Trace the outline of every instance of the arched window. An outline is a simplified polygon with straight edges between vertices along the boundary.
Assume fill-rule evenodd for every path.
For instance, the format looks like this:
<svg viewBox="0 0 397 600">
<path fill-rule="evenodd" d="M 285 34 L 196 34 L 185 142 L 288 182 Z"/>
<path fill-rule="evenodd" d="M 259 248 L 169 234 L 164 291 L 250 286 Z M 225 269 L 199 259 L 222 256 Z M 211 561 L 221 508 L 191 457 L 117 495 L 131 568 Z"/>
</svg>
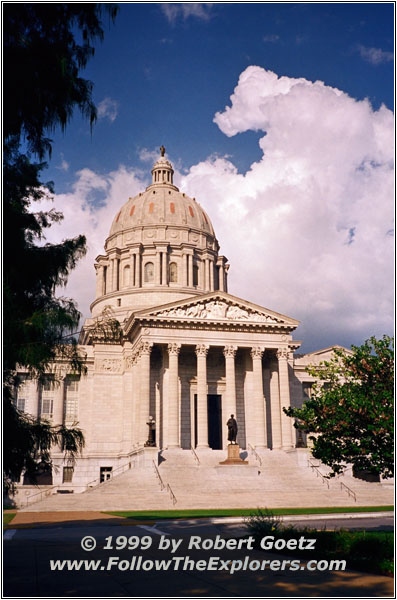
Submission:
<svg viewBox="0 0 397 600">
<path fill-rule="evenodd" d="M 178 280 L 178 268 L 176 263 L 175 262 L 171 262 L 169 266 L 169 281 L 172 283 L 176 283 Z"/>
<path fill-rule="evenodd" d="M 130 284 L 130 266 L 128 265 L 126 265 L 123 270 L 123 287 L 128 287 Z"/>
<path fill-rule="evenodd" d="M 144 282 L 146 283 L 153 282 L 154 280 L 154 264 L 151 262 L 147 262 L 144 267 Z"/>
</svg>

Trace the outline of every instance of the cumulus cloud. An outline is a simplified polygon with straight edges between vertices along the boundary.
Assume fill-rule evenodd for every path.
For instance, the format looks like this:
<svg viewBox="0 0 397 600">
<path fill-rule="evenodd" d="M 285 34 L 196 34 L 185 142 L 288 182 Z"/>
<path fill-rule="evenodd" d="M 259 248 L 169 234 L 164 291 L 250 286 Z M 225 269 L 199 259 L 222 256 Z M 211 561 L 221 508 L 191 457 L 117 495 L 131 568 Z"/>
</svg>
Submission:
<svg viewBox="0 0 397 600">
<path fill-rule="evenodd" d="M 64 158 L 64 156 L 62 152 L 61 154 L 61 162 L 58 166 L 54 167 L 59 170 L 65 171 L 65 172 L 69 170 L 69 164 Z"/>
<path fill-rule="evenodd" d="M 379 48 L 367 47 L 361 45 L 357 48 L 362 58 L 368 62 L 374 65 L 378 65 L 387 62 L 393 61 L 394 57 L 393 52 L 383 50 Z"/>
<path fill-rule="evenodd" d="M 200 199 L 208 199 L 207 209 L 212 217 L 223 250 L 231 261 L 230 280 L 232 288 L 237 294 L 302 320 L 300 334 L 305 339 L 319 331 L 323 340 L 348 342 L 392 330 L 393 302 L 393 239 L 389 233 L 393 226 L 393 115 L 384 105 L 375 112 L 367 100 L 357 101 L 342 92 L 323 83 L 278 76 L 259 67 L 251 66 L 241 74 L 229 106 L 215 116 L 215 122 L 228 137 L 248 130 L 263 131 L 264 135 L 259 141 L 264 156 L 245 174 L 240 174 L 229 159 L 208 160 L 192 167 L 184 182 L 188 192 Z"/>
<path fill-rule="evenodd" d="M 209 20 L 211 16 L 211 10 L 212 4 L 210 3 L 162 3 L 160 8 L 170 23 L 174 24 L 179 18 L 186 20 L 190 17 L 197 18 L 203 20 Z"/>
<path fill-rule="evenodd" d="M 46 241 L 53 243 L 82 234 L 86 235 L 88 250 L 87 255 L 80 260 L 75 270 L 71 272 L 66 289 L 62 288 L 57 290 L 57 296 L 64 295 L 75 299 L 84 317 L 90 316 L 89 306 L 95 298 L 95 277 L 94 264 L 96 256 L 104 252 L 104 243 L 109 233 L 111 224 L 115 216 L 125 202 L 147 186 L 149 177 L 143 177 L 140 170 L 120 166 L 116 171 L 103 175 L 99 175 L 89 169 L 83 169 L 76 173 L 76 178 L 71 192 L 64 194 L 55 194 L 53 203 L 47 200 L 39 203 L 35 203 L 34 209 L 48 210 L 54 208 L 61 211 L 64 215 L 64 220 L 59 224 L 54 224 L 46 233 Z M 100 194 L 101 202 L 96 201 Z"/>
<path fill-rule="evenodd" d="M 223 253 L 230 260 L 229 291 L 233 294 L 298 319 L 302 322 L 294 338 L 305 340 L 304 352 L 336 343 L 349 346 L 370 336 L 393 332 L 393 259 L 394 249 L 393 226 L 393 150 L 394 130 L 392 112 L 383 106 L 375 112 L 368 101 L 356 101 L 343 92 L 319 82 L 278 76 L 259 67 L 251 66 L 241 74 L 229 106 L 215 115 L 215 122 L 225 135 L 232 136 L 248 130 L 263 131 L 260 143 L 264 156 L 245 173 L 239 173 L 231 158 L 214 155 L 184 171 L 176 168 L 175 181 L 182 191 L 196 198 L 211 217 Z M 127 199 L 145 188 L 151 175 L 135 169 L 121 167 L 115 172 L 100 176 L 86 168 L 77 173 L 73 193 L 56 196 L 54 205 L 65 213 L 65 219 L 56 234 L 56 225 L 49 234 L 64 237 L 86 232 L 90 252 L 71 277 L 67 293 L 77 299 L 86 316 L 95 293 L 94 258 L 101 252 L 113 218 Z"/>
<path fill-rule="evenodd" d="M 114 122 L 117 117 L 118 113 L 118 107 L 119 105 L 117 101 L 109 97 L 105 97 L 98 105 L 97 110 L 98 119 L 102 119 L 107 118 L 110 122 Z"/>
<path fill-rule="evenodd" d="M 278 41 L 280 38 L 280 36 L 276 34 L 268 34 L 263 37 L 263 41 L 265 42 L 269 42 L 273 43 Z"/>
</svg>

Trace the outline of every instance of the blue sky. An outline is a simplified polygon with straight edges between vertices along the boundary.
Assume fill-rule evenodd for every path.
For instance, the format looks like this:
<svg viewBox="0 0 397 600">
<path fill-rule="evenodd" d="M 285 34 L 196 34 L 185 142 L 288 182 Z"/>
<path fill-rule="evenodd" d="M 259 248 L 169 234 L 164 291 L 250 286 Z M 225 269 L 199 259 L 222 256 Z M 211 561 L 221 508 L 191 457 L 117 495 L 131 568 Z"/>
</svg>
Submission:
<svg viewBox="0 0 397 600">
<path fill-rule="evenodd" d="M 303 321 L 296 338 L 305 340 L 304 350 L 336 343 L 359 343 L 373 333 L 380 334 L 392 329 L 392 220 L 390 128 L 394 89 L 394 5 L 390 3 L 254 3 L 191 4 L 171 3 L 122 4 L 114 25 L 105 24 L 105 36 L 82 75 L 93 82 L 99 117 L 91 135 L 89 125 L 77 113 L 63 134 L 55 131 L 52 158 L 44 178 L 54 180 L 58 204 L 66 216 L 57 236 L 76 234 L 80 224 L 89 238 L 90 252 L 83 267 L 73 276 L 67 292 L 77 298 L 85 316 L 94 292 L 93 257 L 101 251 L 110 223 L 119 206 L 147 184 L 153 152 L 164 144 L 185 190 L 196 196 L 212 218 L 222 250 L 231 261 L 231 292 Z M 323 265 L 324 297 L 319 303 L 312 293 L 320 274 L 312 263 L 315 255 Z M 377 190 L 377 231 L 369 209 L 371 189 Z M 247 259 L 260 254 L 264 262 L 240 272 Z M 381 292 L 384 303 L 378 315 L 375 302 Z M 360 277 L 365 262 L 370 279 Z M 331 186 L 325 176 L 330 170 L 334 173 Z M 343 274 L 347 259 L 353 272 Z M 319 153 L 327 156 L 327 163 L 318 162 Z M 277 85 L 268 72 L 285 82 Z M 341 165 L 342 148 L 349 150 Z M 236 101 L 229 99 L 238 85 Z M 69 220 L 80 211 L 83 218 Z M 308 301 L 302 279 L 310 292 Z M 223 184 L 226 196 L 218 193 Z M 300 281 L 294 275 L 301 268 Z M 350 300 L 341 302 L 341 293 Z M 280 211 L 287 216 L 280 222 Z M 236 225 L 243 225 L 236 235 Z M 278 227 L 279 237 L 272 235 Z M 238 220 L 233 222 L 230 210 Z"/>
</svg>

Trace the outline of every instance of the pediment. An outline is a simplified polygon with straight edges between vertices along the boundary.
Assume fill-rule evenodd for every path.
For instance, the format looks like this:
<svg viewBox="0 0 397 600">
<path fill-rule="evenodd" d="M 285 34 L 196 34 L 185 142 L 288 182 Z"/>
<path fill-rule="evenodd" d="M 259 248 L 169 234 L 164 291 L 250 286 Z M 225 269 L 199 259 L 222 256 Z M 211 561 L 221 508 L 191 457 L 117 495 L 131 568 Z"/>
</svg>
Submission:
<svg viewBox="0 0 397 600">
<path fill-rule="evenodd" d="M 144 319 L 205 322 L 205 321 L 242 324 L 259 324 L 273 326 L 286 326 L 290 328 L 298 327 L 299 321 L 257 305 L 223 292 L 215 292 L 193 297 L 188 300 L 176 302 L 136 313 L 134 318 Z"/>
</svg>

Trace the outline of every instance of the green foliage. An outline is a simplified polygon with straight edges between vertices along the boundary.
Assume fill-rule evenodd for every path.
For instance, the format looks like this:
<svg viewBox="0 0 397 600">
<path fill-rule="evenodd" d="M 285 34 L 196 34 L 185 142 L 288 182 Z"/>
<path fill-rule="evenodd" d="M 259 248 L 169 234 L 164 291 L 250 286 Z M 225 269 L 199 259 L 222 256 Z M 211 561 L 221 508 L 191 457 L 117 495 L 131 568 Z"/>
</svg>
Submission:
<svg viewBox="0 0 397 600">
<path fill-rule="evenodd" d="M 262 509 L 259 508 L 253 512 L 245 519 L 245 523 L 250 532 L 261 537 L 267 535 L 274 535 L 274 533 L 280 531 L 282 527 L 281 519 L 273 513 L 274 512 L 266 508 Z"/>
<path fill-rule="evenodd" d="M 35 482 L 38 474 L 47 469 L 51 464 L 50 450 L 52 446 L 59 445 L 65 455 L 65 459 L 69 464 L 73 464 L 76 457 L 84 447 L 84 438 L 81 430 L 76 427 L 69 429 L 62 425 L 53 426 L 48 421 L 36 419 L 17 410 L 6 388 L 4 395 L 3 412 L 3 420 L 6 425 L 4 432 L 3 464 L 4 468 L 4 484 L 7 492 L 12 492 L 14 482 L 19 479 L 22 472 L 28 475 L 30 481 Z"/>
<path fill-rule="evenodd" d="M 307 539 L 315 539 L 316 559 L 334 560 L 333 559 L 345 560 L 347 569 L 355 569 L 365 572 L 389 575 L 393 573 L 394 537 L 392 532 L 376 531 L 356 531 L 342 530 L 331 531 L 297 527 L 280 523 L 273 526 L 274 516 L 271 511 L 257 510 L 246 523 L 248 529 L 258 542 L 265 536 L 272 535 L 275 540 L 282 539 L 287 541 L 293 539 L 299 540 L 302 535 Z M 281 553 L 298 557 L 304 560 L 313 559 L 313 550 L 307 550 L 298 548 L 291 550 L 285 547 L 280 550 Z M 277 549 L 271 551 L 277 553 Z"/>
<path fill-rule="evenodd" d="M 96 118 L 96 109 L 91 97 L 93 84 L 79 76 L 79 71 L 86 66 L 88 60 L 95 52 L 93 41 L 103 39 L 101 15 L 106 12 L 113 21 L 118 10 L 115 4 L 48 3 L 6 3 L 3 7 L 3 79 L 4 83 L 3 114 L 4 134 L 6 141 L 15 137 L 19 143 L 21 137 L 26 140 L 29 150 L 41 158 L 51 150 L 51 140 L 46 136 L 58 126 L 65 128 L 76 106 L 92 125 Z"/>
<path fill-rule="evenodd" d="M 394 389 L 394 340 L 386 335 L 379 339 L 372 337 L 361 346 L 352 346 L 352 353 L 346 353 L 339 348 L 334 351 L 335 357 L 316 366 L 311 366 L 306 370 L 317 380 L 312 389 L 312 397 L 304 403 L 303 408 L 283 409 L 287 415 L 296 419 L 295 427 L 314 435 L 309 438 L 313 441 L 313 456 L 332 468 L 331 476 L 343 472 L 347 464 L 353 464 L 353 469 L 387 477 L 392 477 L 394 473 L 394 432 L 393 411 Z"/>
<path fill-rule="evenodd" d="M 3 8 L 3 73 L 4 89 L 3 102 L 4 164 L 3 214 L 5 223 L 3 240 L 4 276 L 3 352 L 4 362 L 4 428 L 5 434 L 4 465 L 6 488 L 24 472 L 33 480 L 38 471 L 51 466 L 50 449 L 54 444 L 59 445 L 69 461 L 83 448 L 82 432 L 76 427 L 71 428 L 36 420 L 19 412 L 12 402 L 15 373 L 19 367 L 27 368 L 34 377 L 40 378 L 55 365 L 66 362 L 72 372 L 84 372 L 84 358 L 79 351 L 74 335 L 81 316 L 73 300 L 55 296 L 56 287 L 66 285 L 69 273 L 86 251 L 86 241 L 83 235 L 55 244 L 45 243 L 45 230 L 64 217 L 56 210 L 34 211 L 34 202 L 51 199 L 53 184 L 41 182 L 40 175 L 47 164 L 31 161 L 34 154 L 41 162 L 45 155 L 51 155 L 51 141 L 48 135 L 58 126 L 64 129 L 77 107 L 92 125 L 97 115 L 92 99 L 92 83 L 80 77 L 79 72 L 94 53 L 93 41 L 103 38 L 101 15 L 106 12 L 113 21 L 118 9 L 114 4 L 49 3 L 6 3 Z"/>
</svg>

